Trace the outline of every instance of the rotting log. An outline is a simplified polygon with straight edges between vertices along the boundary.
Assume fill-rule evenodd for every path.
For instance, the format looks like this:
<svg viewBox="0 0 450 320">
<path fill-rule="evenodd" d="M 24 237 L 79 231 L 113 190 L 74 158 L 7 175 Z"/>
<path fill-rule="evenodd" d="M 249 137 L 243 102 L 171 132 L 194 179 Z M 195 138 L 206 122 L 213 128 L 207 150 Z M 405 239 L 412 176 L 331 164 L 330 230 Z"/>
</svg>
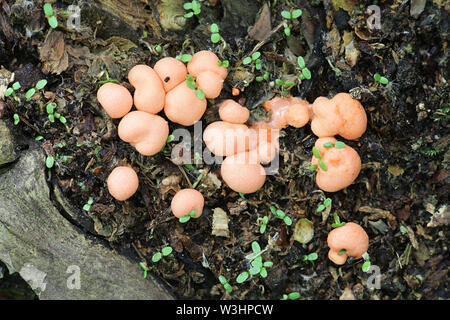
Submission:
<svg viewBox="0 0 450 320">
<path fill-rule="evenodd" d="M 50 199 L 50 190 L 45 177 L 45 157 L 39 145 L 35 144 L 21 154 L 18 160 L 0 169 L 0 259 L 7 267 L 10 273 L 19 272 L 22 278 L 27 281 L 40 299 L 147 299 L 158 300 L 173 299 L 172 295 L 159 281 L 149 274 L 144 280 L 143 272 L 137 263 L 133 263 L 123 256 L 114 253 L 97 239 L 84 234 L 61 215 Z"/>
</svg>

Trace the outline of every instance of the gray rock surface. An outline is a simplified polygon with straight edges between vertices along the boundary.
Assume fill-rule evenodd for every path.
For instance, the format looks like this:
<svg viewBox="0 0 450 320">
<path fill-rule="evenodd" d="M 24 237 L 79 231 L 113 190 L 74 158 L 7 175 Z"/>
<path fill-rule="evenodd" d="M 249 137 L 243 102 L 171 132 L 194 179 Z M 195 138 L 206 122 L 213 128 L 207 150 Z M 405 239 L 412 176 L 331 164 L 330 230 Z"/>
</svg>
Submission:
<svg viewBox="0 0 450 320">
<path fill-rule="evenodd" d="M 6 124 L 3 120 L 0 119 L 0 166 L 14 161 L 15 160 L 17 156 L 15 150 L 15 144 L 14 139 L 8 128 Z"/>
<path fill-rule="evenodd" d="M 0 169 L 0 260 L 5 263 L 10 273 L 19 272 L 22 278 L 26 280 L 41 299 L 173 299 L 172 295 L 150 274 L 144 280 L 143 272 L 137 263 L 133 263 L 121 255 L 115 254 L 108 248 L 94 238 L 90 239 L 61 215 L 50 200 L 50 192 L 45 175 L 45 157 L 39 146 L 30 146 L 30 149 L 21 155 L 18 161 Z M 4 147 L 8 151 L 11 147 Z"/>
</svg>

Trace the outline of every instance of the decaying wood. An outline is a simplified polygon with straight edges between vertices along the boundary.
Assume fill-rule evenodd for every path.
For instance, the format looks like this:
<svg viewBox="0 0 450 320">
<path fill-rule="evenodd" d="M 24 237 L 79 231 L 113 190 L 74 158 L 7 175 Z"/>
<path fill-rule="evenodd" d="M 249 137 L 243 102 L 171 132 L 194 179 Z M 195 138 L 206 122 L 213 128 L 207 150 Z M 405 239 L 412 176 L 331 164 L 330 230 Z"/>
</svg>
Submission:
<svg viewBox="0 0 450 320">
<path fill-rule="evenodd" d="M 50 198 L 50 190 L 47 184 L 45 174 L 45 157 L 39 146 L 34 146 L 21 155 L 19 160 L 0 170 L 0 260 L 5 263 L 10 273 L 19 272 L 41 299 L 172 299 L 171 294 L 154 278 L 149 274 L 145 280 L 137 262 L 133 263 L 123 256 L 114 253 L 99 241 L 94 238 L 89 238 L 62 216 L 54 206 Z"/>
</svg>

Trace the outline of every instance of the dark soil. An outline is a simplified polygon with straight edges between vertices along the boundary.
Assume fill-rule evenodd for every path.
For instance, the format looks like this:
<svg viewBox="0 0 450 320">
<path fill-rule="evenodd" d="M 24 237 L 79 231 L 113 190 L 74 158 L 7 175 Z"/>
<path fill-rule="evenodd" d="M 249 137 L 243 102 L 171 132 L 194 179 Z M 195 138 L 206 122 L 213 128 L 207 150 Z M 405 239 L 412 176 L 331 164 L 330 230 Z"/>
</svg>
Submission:
<svg viewBox="0 0 450 320">
<path fill-rule="evenodd" d="M 23 147 L 38 135 L 46 153 L 58 159 L 49 173 L 49 183 L 60 188 L 77 210 L 67 217 L 86 232 L 107 240 L 113 249 L 138 263 L 143 262 L 170 287 L 179 299 L 280 299 L 284 293 L 299 292 L 302 299 L 339 299 L 348 288 L 356 299 L 449 299 L 448 185 L 450 181 L 449 75 L 449 7 L 439 1 L 427 1 L 424 11 L 416 18 L 410 16 L 410 1 L 359 1 L 310 1 L 270 1 L 271 31 L 282 22 L 281 11 L 301 7 L 303 16 L 291 24 L 291 37 L 287 38 L 281 26 L 260 48 L 263 70 L 242 66 L 241 62 L 259 42 L 249 38 L 248 31 L 260 18 L 263 1 L 241 0 L 204 1 L 200 15 L 190 18 L 184 30 L 167 32 L 160 26 L 161 6 L 140 1 L 123 11 L 119 0 L 100 1 L 103 6 L 82 1 L 81 31 L 66 29 L 64 11 L 70 1 L 59 1 L 54 6 L 61 27 L 52 31 L 45 18 L 40 3 L 32 2 L 31 8 L 25 9 L 18 2 L 0 0 L 0 65 L 13 72 L 23 88 L 16 94 L 22 103 L 7 97 L 2 118 L 12 122 L 14 112 L 23 120 L 16 127 Z M 307 99 L 311 103 L 319 96 L 332 96 L 340 92 L 349 92 L 361 101 L 368 115 L 368 129 L 358 141 L 344 141 L 359 152 L 364 167 L 355 182 L 343 191 L 325 194 L 316 187 L 314 176 L 307 170 L 316 138 L 308 126 L 300 129 L 286 128 L 282 136 L 279 173 L 268 178 L 263 188 L 256 193 L 243 196 L 233 192 L 223 183 L 218 188 L 212 175 L 220 178 L 218 165 L 177 166 L 170 161 L 171 150 L 178 142 L 171 142 L 155 157 L 144 157 L 116 136 L 118 120 L 111 121 L 95 99 L 101 81 L 113 79 L 127 86 L 127 72 L 137 63 L 152 65 L 162 57 L 204 50 L 212 50 L 223 60 L 230 60 L 229 74 L 220 98 L 209 102 L 202 127 L 218 119 L 217 105 L 222 99 L 235 98 L 245 103 L 255 117 L 261 116 L 261 103 L 275 95 L 286 94 L 272 81 L 296 76 L 296 56 L 303 55 L 313 77 L 290 88 L 289 94 Z M 369 256 L 372 264 L 381 268 L 381 289 L 367 289 L 369 274 L 362 271 L 363 260 L 353 260 L 340 267 L 328 260 L 327 235 L 332 228 L 334 211 L 342 220 L 362 224 L 370 238 Z M 170 213 L 170 202 L 176 190 L 195 184 L 205 197 L 206 207 L 201 219 L 182 224 Z M 140 190 L 128 202 L 117 202 L 108 194 L 105 181 L 111 170 L 119 164 L 128 164 L 137 170 L 140 178 Z M 274 262 L 266 278 L 256 276 L 240 285 L 235 278 L 249 267 L 248 255 L 254 240 L 265 250 L 263 260 Z M 212 210 L 219 207 L 226 211 L 229 219 L 230 238 L 212 236 Z M 304 246 L 293 239 L 294 225 L 302 217 L 314 222 L 314 238 Z M 381 30 L 367 29 L 367 7 L 376 2 L 381 10 Z M 51 100 L 58 105 L 57 111 L 67 119 L 67 128 L 59 122 L 50 123 L 44 106 Z M 45 90 L 25 103 L 25 91 L 40 79 L 49 80 Z M 208 25 L 216 22 L 227 45 L 211 43 Z M 282 210 L 294 221 L 290 227 L 270 214 L 270 205 Z M 175 252 L 156 263 L 151 262 L 153 254 L 169 244 Z M 325 221 L 316 208 L 328 197 L 332 199 L 331 213 Z M 446 218 L 434 227 L 429 226 L 430 218 L 440 210 Z M 225 276 L 233 287 L 232 293 L 227 293 L 217 279 L 219 275 Z M 260 219 L 266 215 L 271 217 L 264 234 L 259 233 Z M 377 72 L 390 80 L 388 85 L 375 83 L 373 76 Z M 268 71 L 270 82 L 256 82 L 255 77 Z M 317 261 L 303 261 L 303 256 L 313 252 L 318 254 Z M 89 212 L 81 210 L 90 198 L 94 200 Z M 240 97 L 231 96 L 232 87 L 241 89 Z M 353 40 L 354 49 L 346 53 L 345 46 Z M 162 45 L 162 54 L 155 51 L 155 45 Z M 358 50 L 359 57 L 345 59 Z M 178 126 L 170 124 L 171 132 Z"/>
</svg>

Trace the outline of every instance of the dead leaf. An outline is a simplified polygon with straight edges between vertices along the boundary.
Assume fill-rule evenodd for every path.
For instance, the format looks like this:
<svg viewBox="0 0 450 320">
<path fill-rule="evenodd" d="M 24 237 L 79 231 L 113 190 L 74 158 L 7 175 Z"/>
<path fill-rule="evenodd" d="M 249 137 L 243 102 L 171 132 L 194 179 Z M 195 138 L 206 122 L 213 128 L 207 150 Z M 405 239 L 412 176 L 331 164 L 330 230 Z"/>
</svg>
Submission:
<svg viewBox="0 0 450 320">
<path fill-rule="evenodd" d="M 229 219 L 226 212 L 222 209 L 220 208 L 216 208 L 214 209 L 213 210 L 213 215 L 212 230 L 211 234 L 217 236 L 225 237 L 228 238 L 229 236 L 229 232 L 228 225 Z"/>
<path fill-rule="evenodd" d="M 69 61 L 67 52 L 65 48 L 64 37 L 63 33 L 58 31 L 51 31 L 45 40 L 44 44 L 40 50 L 40 60 L 44 63 L 42 70 L 45 73 L 52 73 L 59 74 L 66 70 L 69 65 Z"/>
<path fill-rule="evenodd" d="M 438 210 L 434 212 L 429 223 L 428 222 L 427 227 L 436 227 L 450 224 L 450 210 L 447 205 L 442 205 Z"/>
<path fill-rule="evenodd" d="M 418 224 L 416 225 L 417 233 L 418 235 L 423 237 L 424 238 L 428 240 L 433 240 L 433 238 L 429 235 L 427 234 L 425 230 L 422 226 L 423 225 Z"/>
<path fill-rule="evenodd" d="M 394 176 L 397 177 L 403 174 L 404 173 L 404 169 L 397 165 L 391 165 L 388 167 L 388 171 Z"/>
<path fill-rule="evenodd" d="M 308 243 L 313 238 L 314 234 L 314 230 L 313 223 L 309 220 L 305 218 L 303 218 L 298 221 L 295 226 L 293 236 L 294 240 L 300 242 L 298 243 L 304 244 Z"/>
<path fill-rule="evenodd" d="M 365 213 L 369 213 L 373 214 L 368 217 L 369 220 L 377 220 L 381 218 L 385 219 L 389 219 L 388 220 L 390 226 L 395 226 L 396 224 L 396 217 L 389 212 L 389 211 L 377 208 L 373 208 L 368 206 L 363 206 L 359 208 L 359 211 Z"/>
<path fill-rule="evenodd" d="M 408 235 L 409 238 L 412 245 L 414 249 L 418 250 L 419 246 L 419 244 L 415 236 L 415 234 L 411 227 L 410 226 L 406 226 L 407 231 Z"/>
<path fill-rule="evenodd" d="M 170 192 L 172 194 L 174 194 L 178 192 L 181 188 L 179 184 L 180 184 L 181 180 L 181 176 L 179 175 L 173 174 L 161 180 L 161 185 L 160 192 L 162 196 L 162 199 L 165 199 L 165 195 Z"/>
<path fill-rule="evenodd" d="M 356 300 L 356 299 L 350 287 L 346 287 L 344 290 L 344 291 L 340 297 L 339 296 L 339 300 Z"/>
<path fill-rule="evenodd" d="M 332 30 L 327 34 L 326 46 L 332 50 L 332 54 L 334 59 L 337 60 L 338 56 L 339 56 L 340 50 L 341 37 L 338 29 L 334 26 Z"/>
<path fill-rule="evenodd" d="M 332 0 L 333 5 L 335 10 L 337 11 L 340 8 L 348 12 L 350 12 L 358 5 L 358 1 L 356 0 Z"/>
<path fill-rule="evenodd" d="M 272 28 L 271 23 L 270 7 L 269 7 L 268 3 L 265 3 L 261 12 L 257 20 L 254 25 L 248 33 L 249 37 L 257 41 L 261 41 L 266 38 L 269 33 L 270 33 Z"/>
</svg>

